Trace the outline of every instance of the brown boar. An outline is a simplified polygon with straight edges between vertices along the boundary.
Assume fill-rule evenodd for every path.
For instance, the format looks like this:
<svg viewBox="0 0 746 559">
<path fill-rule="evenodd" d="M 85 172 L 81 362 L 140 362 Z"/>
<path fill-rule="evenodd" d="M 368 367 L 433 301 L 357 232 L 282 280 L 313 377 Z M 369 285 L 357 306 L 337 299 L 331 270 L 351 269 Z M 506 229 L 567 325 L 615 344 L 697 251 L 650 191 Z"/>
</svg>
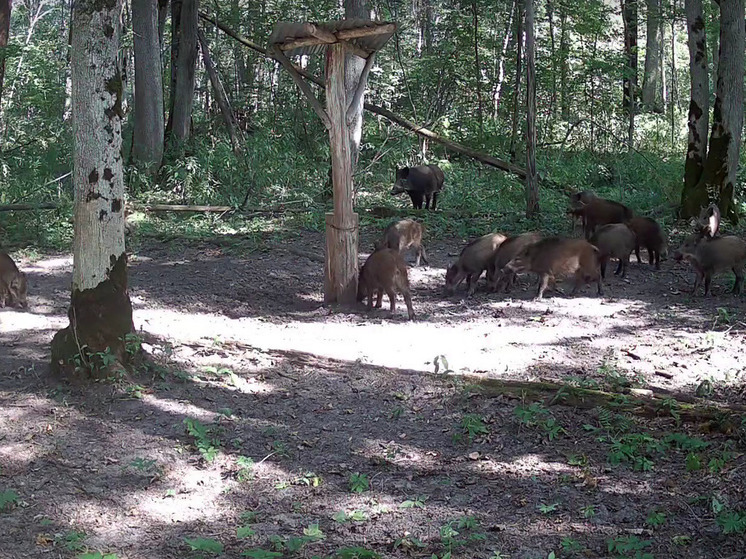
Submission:
<svg viewBox="0 0 746 559">
<path fill-rule="evenodd" d="M 424 232 L 424 228 L 422 224 L 414 220 L 404 219 L 390 224 L 384 232 L 382 240 L 375 244 L 375 250 L 386 248 L 392 249 L 402 253 L 410 248 L 414 248 L 416 252 L 416 266 L 420 265 L 421 258 L 427 266 L 429 264 L 425 250 L 422 244 L 422 239 Z"/>
<path fill-rule="evenodd" d="M 580 286 L 596 281 L 598 295 L 603 295 L 600 270 L 600 262 L 598 249 L 585 240 L 550 237 L 542 240 L 528 247 L 507 264 L 506 268 L 515 273 L 530 272 L 538 274 L 540 280 L 538 289 L 537 298 L 541 299 L 550 282 L 555 283 L 557 277 L 574 276 L 575 284 L 571 294 L 575 294 Z"/>
<path fill-rule="evenodd" d="M 498 233 L 491 233 L 478 238 L 470 242 L 461 252 L 458 261 L 447 269 L 446 276 L 446 293 L 451 295 L 462 281 L 466 278 L 468 285 L 468 296 L 472 295 L 475 291 L 477 282 L 483 271 L 494 261 L 497 250 L 506 239 L 505 235 Z"/>
<path fill-rule="evenodd" d="M 589 239 L 599 226 L 614 223 L 624 223 L 633 217 L 633 212 L 626 206 L 620 203 L 614 201 L 601 198 L 594 198 L 585 203 L 581 202 L 579 206 L 573 210 L 575 214 L 579 215 L 584 221 L 584 230 L 586 239 Z"/>
<path fill-rule="evenodd" d="M 678 261 L 683 260 L 689 262 L 696 274 L 692 295 L 696 292 L 704 278 L 705 296 L 710 292 L 712 274 L 729 269 L 735 273 L 735 281 L 732 291 L 740 294 L 744 275 L 744 263 L 746 263 L 746 242 L 734 235 L 716 236 L 718 232 L 720 223 L 720 211 L 716 205 L 712 204 L 707 208 L 703 210 L 695 227 L 695 233 L 688 237 L 674 254 L 674 259 Z"/>
<path fill-rule="evenodd" d="M 515 281 L 516 275 L 510 270 L 505 267 L 509 262 L 529 246 L 541 240 L 541 234 L 534 232 L 531 232 L 509 238 L 500 245 L 493 260 L 490 264 L 487 271 L 488 281 L 493 292 L 497 292 L 504 285 L 505 293 L 509 292 Z"/>
<path fill-rule="evenodd" d="M 618 275 L 621 271 L 621 276 L 625 278 L 631 253 L 635 246 L 636 237 L 633 231 L 625 224 L 616 223 L 602 226 L 594 233 L 590 241 L 593 245 L 597 247 L 599 252 L 601 277 L 605 279 L 605 273 L 607 264 L 610 258 L 616 258 L 619 262 L 615 275 Z"/>
<path fill-rule="evenodd" d="M 0 308 L 7 306 L 11 306 L 27 308 L 27 279 L 25 274 L 19 270 L 14 262 L 7 253 L 0 252 Z"/>
<path fill-rule="evenodd" d="M 593 199 L 598 199 L 595 193 L 591 191 L 581 191 L 570 195 L 570 207 L 567 211 L 568 215 L 570 215 L 572 222 L 572 232 L 574 235 L 577 220 L 579 219 L 583 230 L 585 230 L 586 222 L 583 210 L 583 206 Z"/>
<path fill-rule="evenodd" d="M 634 217 L 627 221 L 627 226 L 636 234 L 635 251 L 638 262 L 641 262 L 640 251 L 640 247 L 644 247 L 648 253 L 649 265 L 655 263 L 656 269 L 660 269 L 660 263 L 661 259 L 666 260 L 668 253 L 666 236 L 661 227 L 654 219 L 647 217 Z"/>
<path fill-rule="evenodd" d="M 414 316 L 406 264 L 397 250 L 385 248 L 371 254 L 361 268 L 358 281 L 357 301 L 361 301 L 367 297 L 367 307 L 369 311 L 373 306 L 373 294 L 377 293 L 376 309 L 381 307 L 383 293 L 386 292 L 390 302 L 390 312 L 394 315 L 396 308 L 396 292 L 401 293 L 407 307 L 409 320 L 413 320 Z"/>
</svg>

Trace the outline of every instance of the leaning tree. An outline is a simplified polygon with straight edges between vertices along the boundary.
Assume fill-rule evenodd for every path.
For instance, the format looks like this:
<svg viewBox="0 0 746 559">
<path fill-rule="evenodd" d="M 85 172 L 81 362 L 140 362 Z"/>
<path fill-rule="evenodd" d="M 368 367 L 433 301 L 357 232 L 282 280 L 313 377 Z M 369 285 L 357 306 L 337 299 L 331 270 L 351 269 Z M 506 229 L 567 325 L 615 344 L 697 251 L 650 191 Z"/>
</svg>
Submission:
<svg viewBox="0 0 746 559">
<path fill-rule="evenodd" d="M 127 365 L 133 347 L 127 347 L 128 335 L 133 331 L 132 310 L 127 288 L 127 265 L 124 237 L 124 191 L 121 150 L 122 94 L 122 77 L 118 54 L 120 43 L 122 0 L 76 0 L 73 13 L 71 75 L 72 81 L 72 108 L 74 145 L 73 178 L 75 193 L 73 268 L 71 303 L 68 313 L 70 324 L 55 335 L 52 341 L 52 371 L 62 375 L 81 374 L 96 376 L 107 376 Z"/>
</svg>

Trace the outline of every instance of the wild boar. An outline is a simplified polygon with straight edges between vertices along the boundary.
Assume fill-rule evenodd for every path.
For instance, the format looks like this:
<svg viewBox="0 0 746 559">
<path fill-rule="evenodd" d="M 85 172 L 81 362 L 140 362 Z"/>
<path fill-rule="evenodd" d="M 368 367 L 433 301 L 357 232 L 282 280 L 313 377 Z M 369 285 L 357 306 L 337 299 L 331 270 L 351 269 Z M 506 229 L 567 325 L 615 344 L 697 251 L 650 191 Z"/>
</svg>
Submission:
<svg viewBox="0 0 746 559">
<path fill-rule="evenodd" d="M 392 249 L 402 253 L 410 248 L 414 248 L 416 252 L 416 266 L 420 265 L 421 258 L 427 266 L 429 264 L 425 249 L 422 243 L 422 239 L 424 232 L 424 228 L 422 224 L 414 220 L 404 219 L 390 224 L 384 232 L 382 240 L 375 244 L 375 250 L 386 248 Z"/>
<path fill-rule="evenodd" d="M 667 238 L 661 227 L 654 219 L 647 217 L 634 217 L 626 222 L 627 226 L 636 234 L 635 248 L 635 252 L 638 262 L 641 262 L 640 252 L 640 248 L 643 247 L 647 250 L 649 262 L 651 266 L 654 262 L 656 269 L 660 269 L 660 260 L 666 260 L 668 255 L 667 242 Z"/>
<path fill-rule="evenodd" d="M 396 170 L 396 178 L 394 186 L 390 192 L 391 195 L 397 195 L 406 192 L 410 197 L 414 209 L 422 209 L 423 197 L 425 200 L 425 208 L 429 210 L 432 199 L 432 211 L 436 209 L 438 193 L 443 189 L 445 175 L 442 170 L 436 165 L 432 164 L 412 167 L 406 167 Z"/>
<path fill-rule="evenodd" d="M 627 225 L 619 223 L 603 225 L 594 234 L 589 242 L 598 248 L 600 261 L 601 277 L 605 279 L 605 273 L 607 264 L 610 258 L 616 258 L 619 262 L 615 275 L 618 275 L 621 271 L 621 276 L 625 278 L 631 253 L 635 246 L 636 237 L 634 233 Z"/>
<path fill-rule="evenodd" d="M 483 271 L 494 261 L 497 250 L 506 239 L 505 235 L 498 233 L 491 233 L 471 241 L 461 252 L 457 262 L 448 268 L 446 274 L 446 293 L 449 295 L 453 294 L 457 286 L 466 278 L 468 285 L 468 295 L 471 296 L 475 291 L 477 282 Z"/>
<path fill-rule="evenodd" d="M 394 315 L 396 308 L 396 292 L 401 293 L 407 307 L 409 320 L 413 320 L 415 316 L 412 303 L 406 264 L 397 250 L 385 248 L 371 254 L 362 267 L 359 274 L 357 298 L 359 302 L 367 297 L 367 307 L 369 311 L 373 306 L 373 294 L 377 294 L 376 308 L 381 308 L 383 292 L 386 292 L 390 302 L 390 312 Z"/>
<path fill-rule="evenodd" d="M 14 262 L 7 253 L 0 252 L 0 307 L 11 306 L 23 308 L 28 308 L 27 297 L 27 279 L 25 274 L 19 270 Z"/>
<path fill-rule="evenodd" d="M 537 274 L 540 280 L 536 299 L 541 299 L 550 282 L 555 283 L 558 277 L 574 276 L 575 284 L 571 294 L 575 294 L 581 285 L 596 282 L 598 295 L 603 295 L 600 270 L 600 261 L 598 249 L 585 240 L 550 237 L 529 246 L 517 256 L 507 264 L 506 268 L 515 273 L 533 272 Z"/>
<path fill-rule="evenodd" d="M 584 230 L 586 239 L 589 239 L 599 226 L 612 223 L 624 223 L 633 217 L 633 211 L 626 206 L 620 203 L 614 201 L 601 198 L 594 198 L 585 203 L 581 202 L 579 206 L 572 211 L 584 220 Z"/>
<path fill-rule="evenodd" d="M 529 232 L 514 237 L 510 237 L 500 245 L 493 260 L 489 265 L 487 270 L 488 282 L 493 292 L 497 292 L 503 285 L 506 293 L 510 291 L 510 289 L 514 283 L 516 275 L 505 266 L 514 258 L 529 246 L 541 240 L 541 234 L 534 232 Z"/>
</svg>

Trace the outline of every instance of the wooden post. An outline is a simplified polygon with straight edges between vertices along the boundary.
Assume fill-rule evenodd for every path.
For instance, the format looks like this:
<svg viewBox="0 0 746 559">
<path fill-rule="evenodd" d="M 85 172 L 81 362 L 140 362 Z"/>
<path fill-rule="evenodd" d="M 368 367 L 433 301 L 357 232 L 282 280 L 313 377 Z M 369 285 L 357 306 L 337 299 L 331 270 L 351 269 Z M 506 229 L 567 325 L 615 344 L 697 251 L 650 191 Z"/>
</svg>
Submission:
<svg viewBox="0 0 746 559">
<path fill-rule="evenodd" d="M 340 43 L 327 46 L 326 61 L 326 90 L 327 112 L 331 125 L 329 129 L 334 201 L 334 212 L 326 214 L 326 250 L 324 287 L 325 291 L 325 303 L 353 304 L 356 300 L 358 272 L 357 252 L 358 248 L 358 216 L 353 211 L 350 143 L 349 145 L 349 129 L 346 122 L 347 105 L 344 81 L 344 71 L 345 49 Z"/>
</svg>

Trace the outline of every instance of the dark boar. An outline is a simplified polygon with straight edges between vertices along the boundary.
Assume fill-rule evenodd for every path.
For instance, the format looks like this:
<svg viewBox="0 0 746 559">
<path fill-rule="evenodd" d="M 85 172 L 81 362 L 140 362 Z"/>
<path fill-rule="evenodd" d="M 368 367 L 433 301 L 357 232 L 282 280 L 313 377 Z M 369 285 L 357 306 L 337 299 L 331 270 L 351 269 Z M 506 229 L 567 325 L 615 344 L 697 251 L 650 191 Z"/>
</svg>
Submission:
<svg viewBox="0 0 746 559">
<path fill-rule="evenodd" d="M 0 251 L 0 307 L 13 306 L 27 308 L 27 279 L 25 274 L 19 271 L 16 265 L 9 255 Z"/>
<path fill-rule="evenodd" d="M 472 295 L 475 291 L 477 282 L 483 271 L 494 261 L 496 253 L 499 247 L 506 239 L 505 235 L 498 233 L 490 233 L 470 242 L 462 251 L 457 262 L 448 268 L 446 275 L 446 293 L 451 295 L 462 281 L 466 278 L 468 285 L 468 295 Z"/>
<path fill-rule="evenodd" d="M 633 213 L 629 208 L 622 204 L 614 201 L 601 198 L 594 198 L 585 203 L 580 203 L 579 207 L 573 211 L 584 220 L 585 239 L 589 239 L 595 231 L 596 228 L 602 225 L 614 223 L 624 223 L 633 217 Z"/>
<path fill-rule="evenodd" d="M 413 220 L 405 219 L 390 224 L 384 232 L 382 240 L 375 244 L 375 250 L 386 248 L 392 249 L 402 253 L 410 248 L 416 249 L 416 265 L 419 266 L 421 258 L 427 266 L 429 264 L 422 240 L 424 229 L 423 225 L 418 222 Z"/>
<path fill-rule="evenodd" d="M 413 309 L 406 265 L 398 251 L 386 248 L 372 253 L 361 268 L 358 281 L 357 301 L 361 301 L 367 297 L 367 307 L 369 311 L 373 306 L 372 302 L 374 293 L 377 293 L 376 309 L 381 307 L 383 293 L 386 292 L 390 302 L 390 312 L 395 314 L 396 304 L 396 292 L 401 293 L 407 307 L 409 320 L 413 320 L 415 315 Z"/>
<path fill-rule="evenodd" d="M 586 223 L 583 210 L 583 206 L 593 199 L 598 198 L 592 191 L 581 191 L 570 195 L 570 207 L 567 211 L 571 218 L 572 222 L 572 233 L 576 232 L 575 231 L 577 219 L 580 219 L 582 229 L 585 230 Z"/>
<path fill-rule="evenodd" d="M 592 282 L 596 282 L 598 295 L 603 295 L 600 271 L 600 262 L 598 249 L 585 240 L 551 237 L 540 241 L 528 247 L 507 264 L 506 268 L 515 273 L 531 272 L 537 274 L 540 279 L 537 298 L 541 299 L 550 282 L 555 283 L 557 277 L 562 277 L 574 275 L 575 283 L 572 294 L 576 293 L 580 286 Z"/>
<path fill-rule="evenodd" d="M 648 258 L 651 265 L 655 263 L 656 268 L 660 270 L 660 259 L 666 260 L 668 254 L 667 245 L 667 238 L 659 224 L 653 218 L 643 217 L 633 217 L 627 222 L 627 226 L 636 234 L 635 251 L 638 262 L 641 262 L 640 251 L 640 247 L 644 247 L 648 253 Z"/>
<path fill-rule="evenodd" d="M 430 209 L 430 204 L 432 199 L 432 210 L 436 209 L 438 193 L 443 189 L 444 181 L 444 172 L 436 165 L 422 165 L 424 166 L 406 167 L 396 170 L 396 181 L 390 193 L 392 195 L 397 195 L 406 192 L 410 196 L 414 209 L 421 209 L 424 197 L 426 209 Z"/>
<path fill-rule="evenodd" d="M 503 286 L 507 294 L 515 281 L 515 273 L 505 267 L 514 258 L 529 246 L 541 240 L 541 234 L 534 232 L 531 232 L 509 238 L 500 245 L 493 260 L 490 264 L 487 270 L 488 281 L 494 293 Z"/>
<path fill-rule="evenodd" d="M 607 264 L 610 258 L 615 258 L 619 260 L 619 264 L 615 273 L 625 277 L 631 253 L 635 246 L 636 237 L 633 231 L 625 224 L 616 223 L 602 226 L 593 235 L 590 242 L 598 248 L 600 261 L 601 277 L 605 279 L 605 273 Z"/>
</svg>

